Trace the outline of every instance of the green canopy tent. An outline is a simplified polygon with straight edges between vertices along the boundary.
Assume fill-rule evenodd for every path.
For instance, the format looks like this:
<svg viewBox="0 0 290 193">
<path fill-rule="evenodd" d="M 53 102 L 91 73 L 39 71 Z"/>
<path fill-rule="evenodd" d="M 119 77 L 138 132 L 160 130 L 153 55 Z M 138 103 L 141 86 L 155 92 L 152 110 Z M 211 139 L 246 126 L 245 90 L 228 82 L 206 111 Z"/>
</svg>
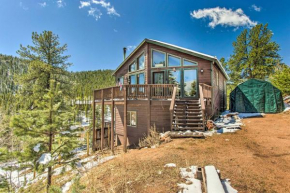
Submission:
<svg viewBox="0 0 290 193">
<path fill-rule="evenodd" d="M 278 113 L 284 111 L 284 105 L 281 91 L 275 87 L 269 82 L 255 79 L 250 79 L 238 85 L 230 94 L 230 110 L 234 112 L 247 113 Z"/>
</svg>

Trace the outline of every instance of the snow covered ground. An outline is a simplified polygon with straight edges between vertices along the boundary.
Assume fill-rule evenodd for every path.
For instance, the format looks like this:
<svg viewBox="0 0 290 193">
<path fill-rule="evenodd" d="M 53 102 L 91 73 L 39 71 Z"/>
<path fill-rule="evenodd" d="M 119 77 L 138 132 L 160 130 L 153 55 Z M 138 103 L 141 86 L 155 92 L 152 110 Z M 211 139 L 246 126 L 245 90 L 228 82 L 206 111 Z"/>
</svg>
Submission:
<svg viewBox="0 0 290 193">
<path fill-rule="evenodd" d="M 26 173 L 24 176 L 24 174 L 29 169 L 26 169 L 18 171 L 16 170 L 12 171 L 8 170 L 4 170 L 4 168 L 10 167 L 12 166 L 16 168 L 21 166 L 15 161 L 13 162 L 8 162 L 0 165 L 0 176 L 4 178 L 9 179 L 11 178 L 11 181 L 16 190 L 17 190 L 22 187 L 26 188 L 30 185 L 39 181 L 40 180 L 46 179 L 47 175 L 47 170 L 43 173 L 39 174 L 36 175 L 35 179 L 33 179 L 33 172 Z M 116 157 L 114 156 L 101 157 L 97 155 L 93 155 L 91 156 L 90 156 L 80 160 L 77 164 L 77 169 L 73 171 L 73 174 L 77 174 L 82 175 L 90 169 L 99 165 Z M 72 170 L 72 166 L 61 166 L 54 169 L 53 170 L 53 175 L 57 175 L 61 174 L 65 169 L 66 172 Z M 62 192 L 67 192 L 72 184 L 74 182 L 72 181 L 67 181 L 62 188 Z M 86 154 L 86 150 L 82 149 L 84 148 L 79 148 L 76 152 L 75 156 L 79 158 L 85 154 Z M 47 163 L 47 161 L 51 159 L 50 155 L 43 154 L 39 160 L 42 163 Z M 25 182 L 26 180 L 27 184 L 25 186 Z"/>
</svg>

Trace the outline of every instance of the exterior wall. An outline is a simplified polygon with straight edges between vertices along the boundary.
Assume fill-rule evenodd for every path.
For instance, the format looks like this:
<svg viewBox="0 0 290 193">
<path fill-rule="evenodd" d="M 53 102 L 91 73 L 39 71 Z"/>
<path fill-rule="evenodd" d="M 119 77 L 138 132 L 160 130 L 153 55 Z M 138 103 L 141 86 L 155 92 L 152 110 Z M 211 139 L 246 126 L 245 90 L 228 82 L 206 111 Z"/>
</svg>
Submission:
<svg viewBox="0 0 290 193">
<path fill-rule="evenodd" d="M 128 146 L 138 145 L 140 139 L 147 135 L 148 131 L 148 123 L 149 115 L 151 118 L 151 126 L 155 125 L 158 131 L 161 132 L 170 130 L 170 114 L 169 109 L 170 105 L 170 101 L 152 101 L 151 108 L 151 115 L 148 114 L 148 101 L 137 101 L 128 101 L 127 107 L 128 111 L 137 111 L 137 127 L 127 126 L 127 135 L 128 137 L 127 142 Z M 124 126 L 124 105 L 115 105 L 115 124 L 116 134 L 120 143 L 123 144 Z"/>
<path fill-rule="evenodd" d="M 213 81 L 212 87 L 213 85 L 212 89 L 213 95 L 212 94 L 213 111 L 213 115 L 218 115 L 218 113 L 225 110 L 227 106 L 226 103 L 226 78 L 218 67 L 217 64 L 214 64 L 213 66 L 212 83 Z M 218 79 L 217 77 L 218 75 Z"/>
</svg>

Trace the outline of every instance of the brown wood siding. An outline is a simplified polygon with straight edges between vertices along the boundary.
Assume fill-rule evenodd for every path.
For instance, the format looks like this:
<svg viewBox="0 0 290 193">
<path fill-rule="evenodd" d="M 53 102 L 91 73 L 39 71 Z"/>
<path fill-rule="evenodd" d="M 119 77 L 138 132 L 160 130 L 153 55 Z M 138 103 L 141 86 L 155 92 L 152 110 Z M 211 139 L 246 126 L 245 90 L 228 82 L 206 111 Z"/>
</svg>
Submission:
<svg viewBox="0 0 290 193">
<path fill-rule="evenodd" d="M 142 101 L 138 100 L 134 101 L 128 101 L 128 111 L 137 111 L 137 127 L 127 126 L 128 134 L 128 145 L 138 145 L 140 139 L 147 135 L 148 114 L 148 101 Z M 169 109 L 170 105 L 170 101 L 151 101 L 151 126 L 155 126 L 159 132 L 168 131 L 170 130 L 170 114 Z M 124 121 L 123 122 L 124 114 L 124 109 L 123 105 L 117 105 L 115 110 L 116 114 L 116 121 L 115 125 L 116 129 L 116 133 L 120 142 L 123 143 Z"/>
<path fill-rule="evenodd" d="M 170 113 L 169 109 L 170 107 L 170 101 L 152 101 L 151 108 L 151 126 L 156 126 L 157 131 L 162 132 L 169 131 L 171 130 L 170 117 L 171 116 Z"/>
<path fill-rule="evenodd" d="M 213 101 L 212 99 L 213 107 L 213 113 L 215 116 L 219 114 L 219 112 L 224 111 L 226 108 L 226 95 L 225 86 L 224 84 L 226 80 L 226 78 L 218 67 L 217 64 L 214 64 L 213 67 Z M 218 76 L 218 83 L 217 80 L 217 74 Z"/>
</svg>

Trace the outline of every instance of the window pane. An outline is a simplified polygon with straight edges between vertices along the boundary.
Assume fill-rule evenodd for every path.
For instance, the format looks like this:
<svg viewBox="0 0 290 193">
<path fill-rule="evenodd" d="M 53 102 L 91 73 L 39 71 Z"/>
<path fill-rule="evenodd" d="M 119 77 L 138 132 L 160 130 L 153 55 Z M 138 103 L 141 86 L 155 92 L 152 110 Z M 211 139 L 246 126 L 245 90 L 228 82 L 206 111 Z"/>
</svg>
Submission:
<svg viewBox="0 0 290 193">
<path fill-rule="evenodd" d="M 164 72 L 154 72 L 153 75 L 154 76 L 153 79 L 153 83 L 156 84 L 164 84 Z"/>
<path fill-rule="evenodd" d="M 140 73 L 138 76 L 138 84 L 145 84 L 145 82 L 144 73 Z"/>
<path fill-rule="evenodd" d="M 169 71 L 168 72 L 168 80 L 169 84 L 173 84 L 177 85 L 177 95 L 180 96 L 180 91 L 181 87 L 180 83 L 181 79 L 181 74 L 180 70 L 176 70 L 175 72 L 171 70 Z"/>
<path fill-rule="evenodd" d="M 152 54 L 153 59 L 152 60 L 152 67 L 164 67 L 165 65 L 165 54 L 157 51 L 153 51 Z"/>
<path fill-rule="evenodd" d="M 184 70 L 184 96 L 187 97 L 196 97 L 197 93 L 197 71 L 194 69 L 188 69 Z"/>
<path fill-rule="evenodd" d="M 138 63 L 139 69 L 138 67 L 139 70 L 144 69 L 145 65 L 145 58 L 143 53 L 138 59 Z"/>
<path fill-rule="evenodd" d="M 128 77 L 130 77 L 130 84 L 136 84 L 136 75 L 132 75 Z"/>
<path fill-rule="evenodd" d="M 136 70 L 136 66 L 135 62 L 129 66 L 129 72 L 135 71 Z"/>
<path fill-rule="evenodd" d="M 180 66 L 181 65 L 180 58 L 179 58 L 172 56 L 169 55 L 168 58 L 168 66 Z"/>
<path fill-rule="evenodd" d="M 124 83 L 124 77 L 121 77 L 119 80 L 120 84 L 123 85 Z"/>
<path fill-rule="evenodd" d="M 132 111 L 131 114 L 131 126 L 136 126 L 137 122 L 136 112 L 134 111 Z"/>
<path fill-rule="evenodd" d="M 197 64 L 197 62 L 191 62 L 187 60 L 184 60 L 183 65 L 186 66 L 196 66 Z"/>
<path fill-rule="evenodd" d="M 130 125 L 130 114 L 132 113 L 128 112 L 127 113 L 127 125 Z"/>
</svg>

